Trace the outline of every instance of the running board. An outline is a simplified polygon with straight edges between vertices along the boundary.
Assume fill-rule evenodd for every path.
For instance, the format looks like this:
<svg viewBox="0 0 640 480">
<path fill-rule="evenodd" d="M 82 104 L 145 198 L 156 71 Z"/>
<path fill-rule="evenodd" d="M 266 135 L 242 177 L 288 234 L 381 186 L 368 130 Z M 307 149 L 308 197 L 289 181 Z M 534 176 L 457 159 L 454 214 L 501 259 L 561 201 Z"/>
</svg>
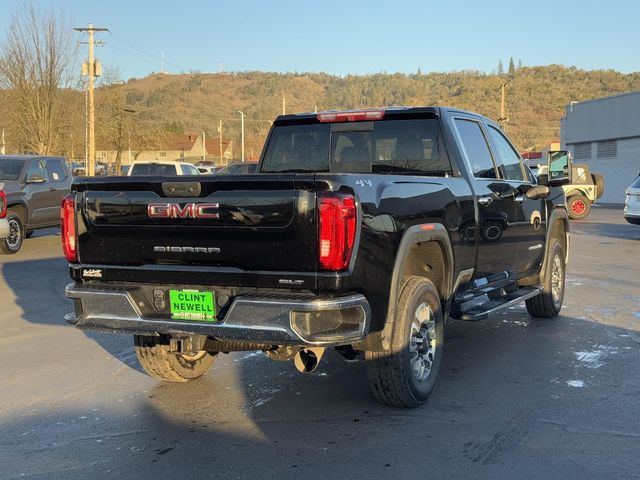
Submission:
<svg viewBox="0 0 640 480">
<path fill-rule="evenodd" d="M 471 321 L 475 321 L 484 320 L 494 313 L 505 308 L 512 306 L 537 295 L 542 291 L 542 288 L 522 288 L 510 293 L 502 298 L 496 300 L 492 300 L 482 304 L 473 307 L 460 315 L 460 320 Z"/>
</svg>

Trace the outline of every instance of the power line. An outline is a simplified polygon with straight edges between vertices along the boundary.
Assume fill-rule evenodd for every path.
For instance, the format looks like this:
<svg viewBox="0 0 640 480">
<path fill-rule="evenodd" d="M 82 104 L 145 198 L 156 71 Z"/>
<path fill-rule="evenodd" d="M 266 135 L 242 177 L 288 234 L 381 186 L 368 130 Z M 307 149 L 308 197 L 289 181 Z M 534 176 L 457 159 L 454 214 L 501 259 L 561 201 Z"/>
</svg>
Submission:
<svg viewBox="0 0 640 480">
<path fill-rule="evenodd" d="M 111 32 L 111 37 L 117 41 L 122 45 L 143 55 L 149 58 L 154 59 L 154 63 L 158 65 L 162 63 L 162 56 L 160 55 L 154 54 L 146 50 L 141 48 L 133 42 L 132 42 L 121 36 Z M 187 71 L 188 69 L 183 66 L 167 60 L 165 58 L 164 63 L 168 65 L 171 65 L 182 71 Z"/>
</svg>

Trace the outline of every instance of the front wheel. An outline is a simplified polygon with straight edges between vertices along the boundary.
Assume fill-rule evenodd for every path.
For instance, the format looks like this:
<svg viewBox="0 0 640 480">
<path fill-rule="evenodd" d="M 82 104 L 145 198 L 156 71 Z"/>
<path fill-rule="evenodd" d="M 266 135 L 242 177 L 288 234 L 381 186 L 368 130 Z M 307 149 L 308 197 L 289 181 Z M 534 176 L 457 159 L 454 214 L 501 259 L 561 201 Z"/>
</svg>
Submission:
<svg viewBox="0 0 640 480">
<path fill-rule="evenodd" d="M 394 323 L 390 352 L 365 352 L 370 386 L 376 399 L 382 403 L 393 406 L 414 408 L 424 403 L 433 391 L 442 359 L 444 332 L 443 318 L 439 296 L 436 288 L 430 280 L 420 277 L 413 277 L 404 285 L 397 307 Z"/>
<path fill-rule="evenodd" d="M 9 210 L 7 214 L 6 219 L 9 225 L 9 235 L 0 241 L 0 250 L 6 254 L 16 254 L 20 249 L 24 239 L 24 223 L 19 213 L 13 210 Z"/>
<path fill-rule="evenodd" d="M 153 337 L 141 335 L 134 335 L 134 342 L 136 354 L 140 364 L 147 374 L 159 380 L 175 382 L 186 382 L 200 377 L 206 373 L 216 360 L 217 355 L 204 351 L 200 351 L 193 355 L 170 352 L 169 345 L 164 345 L 157 342 L 157 337 Z"/>
<path fill-rule="evenodd" d="M 556 239 L 552 239 L 552 243 L 550 251 L 550 257 L 543 275 L 543 289 L 541 293 L 531 298 L 526 300 L 526 308 L 530 315 L 534 317 L 547 318 L 552 318 L 557 316 L 561 311 L 564 296 L 565 284 L 565 254 L 561 243 Z"/>
</svg>

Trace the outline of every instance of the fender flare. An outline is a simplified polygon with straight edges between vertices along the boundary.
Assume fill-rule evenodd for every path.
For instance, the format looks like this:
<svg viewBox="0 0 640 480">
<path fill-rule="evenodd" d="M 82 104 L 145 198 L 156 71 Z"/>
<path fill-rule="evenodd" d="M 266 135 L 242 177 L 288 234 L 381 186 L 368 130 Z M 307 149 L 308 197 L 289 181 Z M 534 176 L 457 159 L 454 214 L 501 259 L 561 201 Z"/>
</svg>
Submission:
<svg viewBox="0 0 640 480">
<path fill-rule="evenodd" d="M 444 259 L 444 287 L 441 293 L 443 300 L 443 317 L 448 310 L 453 291 L 454 256 L 451 242 L 445 227 L 439 223 L 427 223 L 413 226 L 406 230 L 401 240 L 396 254 L 390 287 L 388 307 L 383 330 L 371 334 L 360 344 L 354 347 L 362 350 L 389 351 L 391 343 L 397 302 L 401 292 L 402 273 L 407 262 L 411 247 L 417 244 L 428 242 L 437 242 L 441 248 Z"/>
<path fill-rule="evenodd" d="M 570 247 L 570 226 L 569 217 L 565 206 L 555 206 L 552 210 L 547 222 L 547 229 L 545 237 L 545 255 L 540 272 L 540 276 L 542 277 L 547 267 L 547 262 L 550 251 L 550 244 L 551 234 L 553 230 L 553 225 L 559 220 L 563 221 L 565 234 L 565 265 L 568 263 Z"/>
<path fill-rule="evenodd" d="M 24 211 L 25 216 L 24 220 L 25 226 L 28 225 L 30 216 L 30 211 L 27 204 L 24 200 L 20 198 L 20 199 L 8 200 L 7 205 L 7 209 L 9 209 L 13 207 L 19 207 L 23 209 Z"/>
<path fill-rule="evenodd" d="M 579 194 L 585 197 L 586 197 L 589 202 L 589 203 L 593 203 L 593 200 L 591 200 L 589 192 L 586 189 L 578 187 L 574 187 L 571 191 L 567 192 L 565 195 L 567 199 L 576 194 Z"/>
</svg>

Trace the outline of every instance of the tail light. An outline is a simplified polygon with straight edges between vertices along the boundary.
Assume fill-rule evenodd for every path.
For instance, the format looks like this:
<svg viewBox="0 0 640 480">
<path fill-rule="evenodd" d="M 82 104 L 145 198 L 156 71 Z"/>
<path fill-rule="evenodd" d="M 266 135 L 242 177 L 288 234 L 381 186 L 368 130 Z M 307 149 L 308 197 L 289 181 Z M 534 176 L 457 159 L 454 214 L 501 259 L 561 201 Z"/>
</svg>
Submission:
<svg viewBox="0 0 640 480">
<path fill-rule="evenodd" d="M 337 271 L 345 270 L 348 266 L 351 258 L 354 243 L 356 227 L 356 209 L 355 198 L 350 195 L 331 193 L 329 194 L 321 194 L 318 201 L 319 217 L 319 242 L 318 247 L 320 268 L 324 270 Z"/>
<path fill-rule="evenodd" d="M 77 259 L 77 249 L 76 226 L 75 211 L 76 203 L 74 194 L 69 194 L 63 198 L 61 206 L 61 236 L 64 255 L 69 262 L 75 262 Z"/>
<path fill-rule="evenodd" d="M 0 219 L 5 218 L 7 213 L 7 198 L 6 193 L 2 190 L 0 190 Z"/>
</svg>

